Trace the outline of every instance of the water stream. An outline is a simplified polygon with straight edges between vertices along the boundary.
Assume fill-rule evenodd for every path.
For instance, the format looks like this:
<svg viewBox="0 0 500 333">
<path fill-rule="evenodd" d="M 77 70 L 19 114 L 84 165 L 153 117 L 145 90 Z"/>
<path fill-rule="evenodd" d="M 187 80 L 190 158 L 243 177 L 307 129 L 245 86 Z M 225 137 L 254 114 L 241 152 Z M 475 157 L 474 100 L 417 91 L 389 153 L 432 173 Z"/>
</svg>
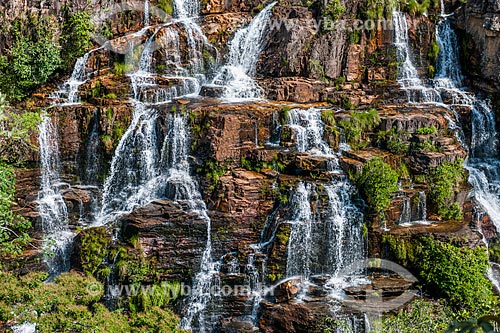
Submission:
<svg viewBox="0 0 500 333">
<path fill-rule="evenodd" d="M 264 8 L 258 15 L 254 17 L 250 24 L 246 27 L 238 30 L 230 43 L 230 48 L 227 60 L 226 65 L 221 68 L 211 83 L 225 87 L 224 98 L 230 101 L 237 101 L 243 99 L 257 99 L 262 97 L 262 90 L 257 84 L 254 79 L 258 60 L 261 52 L 267 41 L 265 37 L 266 29 L 271 18 L 272 14 L 272 8 L 276 5 L 275 1 Z"/>
</svg>

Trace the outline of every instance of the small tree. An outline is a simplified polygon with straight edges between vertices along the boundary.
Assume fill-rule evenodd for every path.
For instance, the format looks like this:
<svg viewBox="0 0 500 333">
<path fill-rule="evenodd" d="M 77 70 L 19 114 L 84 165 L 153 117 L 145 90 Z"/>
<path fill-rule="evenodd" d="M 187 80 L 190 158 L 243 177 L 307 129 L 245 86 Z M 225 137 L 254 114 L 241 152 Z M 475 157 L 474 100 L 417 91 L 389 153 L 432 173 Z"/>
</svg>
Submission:
<svg viewBox="0 0 500 333">
<path fill-rule="evenodd" d="M 365 196 L 369 205 L 373 211 L 380 213 L 389 208 L 392 194 L 398 190 L 397 182 L 399 177 L 396 171 L 392 169 L 390 165 L 386 163 L 380 158 L 374 158 L 364 165 L 362 173 L 357 180 L 358 187 Z"/>
</svg>

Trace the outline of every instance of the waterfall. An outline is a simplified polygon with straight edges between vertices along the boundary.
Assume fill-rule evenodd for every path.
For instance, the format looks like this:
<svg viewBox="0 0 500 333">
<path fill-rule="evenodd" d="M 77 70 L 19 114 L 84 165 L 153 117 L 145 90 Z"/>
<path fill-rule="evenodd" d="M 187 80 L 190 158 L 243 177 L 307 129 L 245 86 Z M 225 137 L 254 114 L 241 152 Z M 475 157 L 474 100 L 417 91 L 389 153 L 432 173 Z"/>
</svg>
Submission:
<svg viewBox="0 0 500 333">
<path fill-rule="evenodd" d="M 306 277 L 311 276 L 311 268 L 313 253 L 312 224 L 316 221 L 313 217 L 310 204 L 311 190 L 312 184 L 305 185 L 303 182 L 300 182 L 297 187 L 290 200 L 290 205 L 294 208 L 292 214 L 292 219 L 289 221 L 292 225 L 288 248 L 287 265 L 287 276 L 291 276 L 300 275 Z"/>
<path fill-rule="evenodd" d="M 91 54 L 95 52 L 104 48 L 104 46 L 99 47 L 101 48 L 94 49 L 88 52 L 83 56 L 77 59 L 70 78 L 66 81 L 60 86 L 58 91 L 54 92 L 51 98 L 58 99 L 62 99 L 63 101 L 62 105 L 64 106 L 80 104 L 79 87 L 87 81 L 86 65 Z"/>
<path fill-rule="evenodd" d="M 150 25 L 150 13 L 149 4 L 149 0 L 145 0 L 144 7 L 144 27 L 146 27 Z"/>
<path fill-rule="evenodd" d="M 470 155 L 466 162 L 465 166 L 469 172 L 469 183 L 474 187 L 474 197 L 479 204 L 488 214 L 495 225 L 498 232 L 500 232 L 500 161 L 498 157 L 498 141 L 494 116 L 494 112 L 491 107 L 484 102 L 476 101 L 472 111 L 472 137 L 470 151 Z"/>
<path fill-rule="evenodd" d="M 199 13 L 200 9 L 199 1 L 197 0 L 175 0 L 173 1 L 174 7 L 174 17 L 182 19 L 197 17 Z"/>
<path fill-rule="evenodd" d="M 438 94 L 434 89 L 427 88 L 419 77 L 417 69 L 413 62 L 411 49 L 409 41 L 408 29 L 408 24 L 405 13 L 394 11 L 393 14 L 394 38 L 394 45 L 396 46 L 397 60 L 399 64 L 398 71 L 398 82 L 402 88 L 407 93 L 408 101 L 411 103 L 434 103 L 440 101 Z"/>
<path fill-rule="evenodd" d="M 435 84 L 439 87 L 451 88 L 460 87 L 463 79 L 459 64 L 460 64 L 459 53 L 459 47 L 456 35 L 451 26 L 450 22 L 443 14 L 441 20 L 438 24 L 437 29 L 437 42 L 439 46 L 439 49 L 435 79 Z"/>
<path fill-rule="evenodd" d="M 231 100 L 246 99 L 256 99 L 261 97 L 262 93 L 261 89 L 254 80 L 258 59 L 261 52 L 266 42 L 265 38 L 266 29 L 271 18 L 272 14 L 272 9 L 277 2 L 273 2 L 263 9 L 251 22 L 248 26 L 239 30 L 235 35 L 230 43 L 230 49 L 226 65 L 221 68 L 213 80 L 213 84 L 221 85 L 225 87 L 224 98 Z"/>
<path fill-rule="evenodd" d="M 168 167 L 165 181 L 161 183 L 167 184 L 167 197 L 171 197 L 174 200 L 186 200 L 192 211 L 194 211 L 207 222 L 207 239 L 201 260 L 201 266 L 200 271 L 193 277 L 193 284 L 189 298 L 185 317 L 181 319 L 180 327 L 187 330 L 195 328 L 197 332 L 207 332 L 207 327 L 211 327 L 214 323 L 206 320 L 206 308 L 210 304 L 212 296 L 211 291 L 212 284 L 215 276 L 219 270 L 218 263 L 213 262 L 212 255 L 211 228 L 211 221 L 207 213 L 207 209 L 196 184 L 189 174 L 189 164 L 187 160 L 187 153 L 189 145 L 189 137 L 185 117 L 178 115 L 171 118 L 170 134 L 165 138 L 165 147 L 170 147 L 163 153 L 163 159 Z"/>
<path fill-rule="evenodd" d="M 332 162 L 330 172 L 339 174 L 332 182 L 321 185 L 322 189 L 311 183 L 299 182 L 290 200 L 291 213 L 288 221 L 291 225 L 291 231 L 288 248 L 287 276 L 300 275 L 307 278 L 314 274 L 329 274 L 336 277 L 342 269 L 355 261 L 364 258 L 364 244 L 361 233 L 361 228 L 363 220 L 362 214 L 352 202 L 354 189 L 346 177 L 342 175 L 338 165 L 337 157 L 323 139 L 324 124 L 321 120 L 321 110 L 316 109 L 302 110 L 290 110 L 287 120 L 288 124 L 296 132 L 298 150 L 308 152 L 312 155 L 320 155 L 325 156 Z M 318 200 L 321 190 L 326 194 L 325 209 L 317 209 L 323 205 Z"/>
<path fill-rule="evenodd" d="M 307 152 L 314 156 L 323 157 L 327 159 L 327 163 L 328 171 L 335 172 L 340 172 L 337 156 L 327 143 L 323 139 L 325 126 L 321 118 L 321 111 L 316 109 L 303 110 L 299 109 L 293 109 L 288 112 L 286 118 L 286 126 L 293 131 L 297 146 L 297 150 L 300 152 Z"/>
<path fill-rule="evenodd" d="M 401 213 L 397 220 L 397 224 L 402 225 L 407 225 L 411 224 L 411 211 L 410 198 L 403 198 L 402 202 L 401 203 Z"/>
<path fill-rule="evenodd" d="M 182 77 L 177 74 L 187 74 L 187 70 L 182 67 L 182 63 L 185 59 L 181 58 L 179 35 L 172 24 L 158 27 L 145 44 L 144 48 L 138 62 L 138 68 L 136 72 L 129 75 L 131 80 L 132 100 L 134 112 L 132 121 L 119 142 L 112 160 L 109 177 L 105 180 L 101 209 L 97 220 L 98 224 L 105 224 L 115 220 L 117 216 L 125 214 L 158 198 L 161 185 L 157 182 L 157 178 L 164 175 L 161 161 L 162 143 L 159 139 L 159 134 L 157 122 L 158 116 L 156 111 L 150 104 L 170 102 L 173 98 L 186 93 L 196 93 L 193 89 L 198 89 L 199 84 L 185 84 L 186 81 L 191 82 L 198 80 L 193 77 Z M 166 47 L 173 47 L 174 55 L 166 60 L 175 62 L 166 64 L 168 73 L 162 78 L 174 79 L 181 83 L 177 85 L 169 85 L 168 90 L 156 84 L 156 74 L 153 68 L 153 55 L 158 43 L 154 42 L 162 30 L 167 41 Z M 180 26 L 191 27 L 196 24 L 188 20 Z M 182 18 L 186 11 L 184 10 L 177 15 Z M 190 63 L 194 63 L 199 60 L 190 58 Z M 186 1 L 183 5 L 190 5 Z M 185 7 L 175 7 L 181 9 Z"/>
<path fill-rule="evenodd" d="M 73 234 L 67 229 L 68 217 L 67 208 L 61 193 L 61 187 L 66 185 L 61 183 L 59 175 L 60 167 L 57 128 L 45 111 L 42 115 L 42 121 L 38 127 L 39 133 L 38 141 L 41 166 L 41 188 L 38 194 L 38 209 L 42 222 L 42 229 L 45 235 L 43 245 L 46 250 L 50 253 L 45 259 L 48 265 L 51 275 L 56 275 L 64 271 L 68 271 L 70 266 L 69 259 L 69 253 Z"/>
<path fill-rule="evenodd" d="M 86 165 L 84 175 L 84 180 L 86 184 L 93 185 L 97 185 L 99 181 L 100 164 L 99 149 L 100 142 L 99 135 L 99 116 L 98 109 L 96 109 L 92 118 L 91 124 L 92 124 L 90 132 L 86 149 Z"/>
<path fill-rule="evenodd" d="M 417 208 L 417 221 L 422 222 L 427 222 L 427 200 L 425 191 L 420 191 L 419 194 Z"/>
</svg>

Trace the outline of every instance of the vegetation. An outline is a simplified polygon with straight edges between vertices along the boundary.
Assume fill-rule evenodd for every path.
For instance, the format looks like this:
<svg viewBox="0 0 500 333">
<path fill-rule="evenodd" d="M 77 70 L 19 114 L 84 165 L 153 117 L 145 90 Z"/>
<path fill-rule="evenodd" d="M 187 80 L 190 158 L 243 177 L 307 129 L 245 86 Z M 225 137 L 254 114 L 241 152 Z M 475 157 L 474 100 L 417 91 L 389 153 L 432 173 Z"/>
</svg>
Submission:
<svg viewBox="0 0 500 333">
<path fill-rule="evenodd" d="M 387 209 L 390 205 L 392 194 L 398 190 L 397 182 L 399 177 L 396 171 L 392 169 L 390 165 L 386 163 L 380 158 L 374 158 L 364 165 L 362 173 L 357 179 L 356 182 L 358 187 L 365 196 L 370 207 L 375 212 L 380 213 Z"/>
<path fill-rule="evenodd" d="M 407 154 L 409 149 L 409 145 L 407 142 L 409 134 L 406 132 L 398 132 L 395 126 L 391 130 L 387 131 L 382 131 L 378 132 L 377 137 L 377 141 L 383 146 L 390 152 L 394 154 L 403 155 Z"/>
<path fill-rule="evenodd" d="M 209 186 L 209 190 L 212 191 L 214 190 L 218 183 L 220 178 L 225 174 L 227 170 L 225 166 L 219 163 L 217 160 L 207 159 L 201 168 L 198 168 L 197 172 L 202 174 L 206 177 L 210 184 Z"/>
<path fill-rule="evenodd" d="M 416 132 L 415 133 L 419 135 L 428 135 L 435 134 L 437 131 L 437 129 L 434 125 L 429 127 L 424 127 L 418 128 Z"/>
<path fill-rule="evenodd" d="M 27 232 L 31 225 L 31 223 L 26 219 L 12 210 L 12 207 L 14 203 L 15 187 L 15 177 L 14 168 L 0 161 L 0 258 L 21 255 L 24 248 L 31 240 L 31 239 Z"/>
<path fill-rule="evenodd" d="M 164 11 L 167 15 L 172 15 L 173 13 L 173 5 L 172 0 L 159 0 L 158 3 L 158 7 Z"/>
<path fill-rule="evenodd" d="M 79 257 L 83 272 L 89 276 L 93 276 L 108 254 L 108 247 L 112 239 L 103 226 L 98 228 L 92 228 L 81 231 L 78 236 L 79 240 Z"/>
<path fill-rule="evenodd" d="M 345 13 L 346 9 L 342 4 L 340 0 L 330 0 L 323 10 L 323 14 L 326 18 L 327 17 L 333 21 L 336 21 Z"/>
<path fill-rule="evenodd" d="M 20 100 L 35 89 L 39 85 L 47 81 L 50 76 L 59 68 L 62 62 L 59 45 L 56 39 L 56 21 L 55 17 L 47 16 L 38 17 L 32 14 L 27 20 L 18 19 L 13 23 L 13 27 L 10 32 L 14 39 L 14 42 L 11 48 L 5 51 L 4 55 L 0 56 L 0 71 L 3 75 L 0 76 L 0 91 L 6 94 L 9 99 Z"/>
<path fill-rule="evenodd" d="M 30 142 L 30 136 L 36 131 L 40 118 L 38 114 L 29 112 L 19 115 L 8 111 L 4 97 L 0 93 L 0 257 L 8 257 L 17 256 L 21 254 L 26 245 L 30 243 L 31 239 L 27 232 L 31 227 L 31 223 L 26 219 L 12 209 L 14 204 L 16 187 L 15 188 L 16 180 L 15 170 L 12 164 L 16 163 L 20 164 L 23 162 L 27 152 L 34 149 Z"/>
<path fill-rule="evenodd" d="M 368 111 L 358 112 L 350 112 L 350 119 L 344 119 L 339 122 L 339 126 L 344 129 L 345 134 L 347 143 L 354 149 L 360 148 L 363 144 L 362 139 L 362 134 L 367 131 L 371 131 L 377 127 L 380 123 L 380 118 L 377 110 L 373 109 Z"/>
<path fill-rule="evenodd" d="M 372 20 L 392 19 L 392 13 L 394 9 L 398 3 L 396 0 L 367 0 L 365 9 L 364 13 L 367 19 Z"/>
<path fill-rule="evenodd" d="M 14 113 L 7 108 L 7 104 L 2 94 L 0 92 L 0 162 L 4 162 L 16 165 L 21 165 L 30 152 L 33 152 L 36 148 L 31 142 L 31 136 L 37 132 L 37 128 L 40 123 L 41 119 L 38 112 L 32 112 Z"/>
<path fill-rule="evenodd" d="M 92 45 L 91 39 L 95 29 L 91 16 L 88 12 L 82 11 L 83 12 L 78 12 L 67 18 L 62 28 L 62 33 L 60 41 L 62 46 L 61 51 L 61 56 L 63 60 L 63 68 L 67 70 L 71 68 L 76 59 L 83 56 Z"/>
<path fill-rule="evenodd" d="M 383 242 L 398 262 L 405 266 L 414 268 L 420 280 L 428 291 L 433 291 L 435 295 L 446 297 L 452 306 L 465 311 L 461 316 L 466 316 L 472 314 L 482 314 L 489 311 L 493 301 L 492 286 L 490 281 L 485 277 L 489 266 L 488 257 L 485 247 L 470 248 L 459 242 L 445 242 L 429 237 L 423 237 L 415 239 L 403 239 L 390 235 L 384 235 Z"/>
<path fill-rule="evenodd" d="M 432 171 L 428 180 L 428 184 L 432 184 L 429 191 L 429 197 L 431 202 L 440 216 L 447 220 L 459 220 L 462 216 L 461 208 L 458 203 L 454 202 L 455 192 L 458 191 L 461 185 L 466 179 L 465 171 L 462 166 L 462 160 L 459 160 L 453 163 L 446 163 L 439 166 Z"/>
<path fill-rule="evenodd" d="M 496 316 L 487 315 L 479 318 L 478 319 L 472 318 L 468 320 L 450 325 L 449 329 L 445 333 L 463 332 L 478 333 L 491 333 L 498 332 L 498 329 L 495 329 L 495 325 L 498 328 L 500 325 L 500 318 Z"/>
<path fill-rule="evenodd" d="M 380 329 L 374 331 L 377 333 L 412 333 L 435 332 L 443 332 L 448 326 L 452 310 L 441 302 L 434 302 L 418 299 L 410 304 L 407 308 L 399 311 L 393 316 L 389 316 L 383 319 Z"/>
<path fill-rule="evenodd" d="M 412 15 L 422 15 L 428 11 L 431 7 L 432 5 L 434 9 L 439 7 L 439 0 L 408 0 L 405 5 L 404 10 Z"/>
<path fill-rule="evenodd" d="M 46 283 L 47 273 L 31 273 L 25 276 L 17 276 L 11 273 L 0 272 L 0 279 L 2 287 L 0 291 L 0 321 L 20 324 L 26 321 L 37 324 L 37 332 L 43 333 L 62 332 L 103 332 L 183 332 L 177 328 L 179 320 L 170 310 L 156 306 L 147 307 L 143 312 L 126 312 L 122 309 L 110 312 L 100 301 L 104 292 L 104 286 L 93 278 L 80 276 L 75 273 L 64 273 L 55 279 L 53 283 Z"/>
</svg>

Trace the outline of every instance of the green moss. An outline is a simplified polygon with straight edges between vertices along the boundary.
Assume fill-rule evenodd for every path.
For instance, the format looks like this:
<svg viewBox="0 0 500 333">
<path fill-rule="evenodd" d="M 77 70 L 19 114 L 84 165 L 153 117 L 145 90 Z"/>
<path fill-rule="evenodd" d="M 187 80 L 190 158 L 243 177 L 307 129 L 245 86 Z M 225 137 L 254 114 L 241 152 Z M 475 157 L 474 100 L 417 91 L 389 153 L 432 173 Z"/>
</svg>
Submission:
<svg viewBox="0 0 500 333">
<path fill-rule="evenodd" d="M 89 276 L 93 276 L 108 254 L 108 247 L 111 242 L 111 237 L 103 226 L 98 228 L 91 228 L 81 231 L 78 235 L 80 240 L 79 257 L 80 263 L 84 272 Z"/>
<path fill-rule="evenodd" d="M 421 135 L 429 135 L 433 134 L 437 132 L 437 129 L 434 125 L 430 127 L 424 127 L 418 128 L 416 132 L 414 133 Z"/>
<path fill-rule="evenodd" d="M 289 113 L 291 109 L 289 106 L 283 106 L 281 110 L 279 112 L 279 119 L 281 124 L 284 125 L 287 123 L 289 117 Z"/>
<path fill-rule="evenodd" d="M 46 282 L 47 273 L 30 273 L 24 276 L 17 276 L 11 273 L 0 272 L 0 280 L 2 284 L 0 291 L 0 321 L 4 322 L 9 321 L 10 325 L 21 324 L 27 321 L 37 324 L 37 332 L 44 333 L 63 332 L 100 333 L 123 332 L 162 332 L 166 333 L 183 332 L 177 328 L 179 320 L 170 310 L 161 308 L 154 304 L 166 304 L 158 299 L 157 293 L 153 293 L 153 300 L 147 304 L 151 305 L 142 312 L 127 313 L 122 309 L 110 311 L 100 301 L 104 293 L 104 286 L 92 277 L 83 277 L 75 273 L 63 273 L 52 282 Z"/>
<path fill-rule="evenodd" d="M 380 123 L 380 117 L 377 110 L 373 109 L 368 111 L 358 112 L 354 112 L 354 111 L 350 113 L 350 118 L 341 120 L 338 124 L 344 129 L 344 133 L 346 137 L 346 141 L 350 144 L 353 149 L 356 149 L 364 146 L 363 138 L 362 136 L 364 132 L 371 131 L 375 129 Z"/>
<path fill-rule="evenodd" d="M 210 192 L 211 191 L 215 190 L 220 178 L 227 173 L 227 169 L 224 165 L 217 161 L 210 159 L 206 159 L 202 167 L 197 169 L 197 172 L 204 175 L 210 183 L 209 188 Z"/>
<path fill-rule="evenodd" d="M 114 62 L 113 64 L 112 73 L 115 75 L 120 76 L 124 75 L 129 72 L 133 69 L 131 64 L 127 64 L 122 62 Z"/>
<path fill-rule="evenodd" d="M 164 281 L 150 285 L 137 285 L 133 286 L 137 291 L 136 295 L 129 297 L 128 301 L 129 309 L 133 312 L 139 312 L 141 311 L 146 312 L 153 307 L 164 307 L 171 302 L 176 300 L 181 294 L 182 291 L 180 282 L 176 281 Z"/>
<path fill-rule="evenodd" d="M 340 0 L 332 0 L 327 3 L 327 4 L 323 9 L 323 15 L 333 21 L 336 21 L 345 13 L 346 9 L 342 4 Z"/>
<path fill-rule="evenodd" d="M 166 14 L 171 16 L 173 13 L 173 1 L 171 0 L 159 0 L 158 3 L 158 7 L 163 10 Z"/>
</svg>

